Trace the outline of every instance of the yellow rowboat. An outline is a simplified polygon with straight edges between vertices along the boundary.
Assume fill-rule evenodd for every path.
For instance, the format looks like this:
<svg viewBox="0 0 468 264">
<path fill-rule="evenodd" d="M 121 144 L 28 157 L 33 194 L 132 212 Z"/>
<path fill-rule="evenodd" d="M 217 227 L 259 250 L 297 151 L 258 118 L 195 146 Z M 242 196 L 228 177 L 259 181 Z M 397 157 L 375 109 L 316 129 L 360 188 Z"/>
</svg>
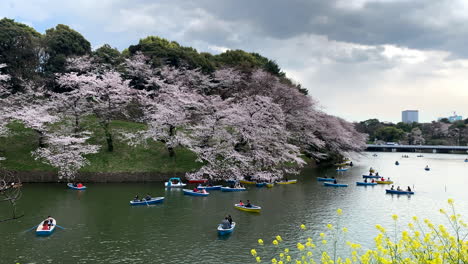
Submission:
<svg viewBox="0 0 468 264">
<path fill-rule="evenodd" d="M 341 163 L 333 164 L 336 166 L 341 167 L 349 165 L 349 162 L 345 162 Z"/>
<path fill-rule="evenodd" d="M 265 185 L 269 188 L 272 188 L 274 185 L 274 183 L 268 183 Z"/>
<path fill-rule="evenodd" d="M 376 183 L 381 184 L 392 184 L 395 182 L 391 181 L 376 181 Z"/>
<path fill-rule="evenodd" d="M 297 183 L 297 180 L 288 180 L 290 181 L 285 181 L 275 182 L 278 184 L 293 184 Z"/>
<path fill-rule="evenodd" d="M 257 183 L 254 181 L 240 180 L 240 183 L 245 184 L 249 184 L 252 185 Z"/>
<path fill-rule="evenodd" d="M 250 212 L 254 212 L 259 213 L 261 211 L 261 207 L 259 206 L 252 205 L 251 207 L 247 207 L 244 205 L 235 204 L 234 207 L 242 211 Z"/>
</svg>

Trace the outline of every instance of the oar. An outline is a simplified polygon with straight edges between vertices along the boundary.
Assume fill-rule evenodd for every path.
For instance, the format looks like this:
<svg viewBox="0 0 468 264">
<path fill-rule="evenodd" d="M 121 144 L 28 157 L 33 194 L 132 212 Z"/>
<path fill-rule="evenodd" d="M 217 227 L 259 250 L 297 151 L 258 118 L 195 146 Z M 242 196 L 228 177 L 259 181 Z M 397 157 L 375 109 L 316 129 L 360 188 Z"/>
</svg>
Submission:
<svg viewBox="0 0 468 264">
<path fill-rule="evenodd" d="M 144 199 L 147 206 L 148 208 L 149 206 L 149 205 L 146 199 Z"/>
<path fill-rule="evenodd" d="M 35 226 L 25 231 L 22 232 L 24 233 L 28 232 L 38 227 L 38 225 Z"/>
<path fill-rule="evenodd" d="M 55 226 L 60 228 L 63 229 L 67 229 L 61 226 L 56 224 Z"/>
</svg>

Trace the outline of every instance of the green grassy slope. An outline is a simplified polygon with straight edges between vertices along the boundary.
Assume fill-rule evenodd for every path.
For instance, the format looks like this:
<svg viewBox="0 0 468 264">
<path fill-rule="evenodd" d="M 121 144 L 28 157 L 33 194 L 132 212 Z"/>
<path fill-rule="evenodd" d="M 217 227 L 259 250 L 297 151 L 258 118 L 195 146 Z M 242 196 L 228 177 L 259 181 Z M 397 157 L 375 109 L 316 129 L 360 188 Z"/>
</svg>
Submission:
<svg viewBox="0 0 468 264">
<path fill-rule="evenodd" d="M 176 149 L 176 156 L 170 158 L 167 151 L 162 143 L 151 142 L 146 149 L 142 146 L 132 147 L 121 141 L 116 136 L 114 139 L 114 152 L 108 152 L 103 130 L 99 126 L 94 118 L 87 118 L 83 123 L 84 129 L 95 132 L 89 143 L 101 145 L 101 149 L 99 153 L 87 156 L 91 164 L 82 169 L 83 172 L 155 172 L 166 173 L 183 172 L 195 170 L 201 166 L 201 163 L 195 162 L 196 155 L 187 149 L 181 148 Z M 9 125 L 13 135 L 8 137 L 0 138 L 0 156 L 7 157 L 0 164 L 7 169 L 18 171 L 55 171 L 54 168 L 34 159 L 31 155 L 31 151 L 35 150 L 38 146 L 38 136 L 33 130 L 29 129 L 18 123 L 14 123 Z M 145 125 L 143 124 L 121 121 L 114 121 L 111 125 L 113 131 L 121 130 L 128 131 L 134 131 L 144 129 Z"/>
</svg>

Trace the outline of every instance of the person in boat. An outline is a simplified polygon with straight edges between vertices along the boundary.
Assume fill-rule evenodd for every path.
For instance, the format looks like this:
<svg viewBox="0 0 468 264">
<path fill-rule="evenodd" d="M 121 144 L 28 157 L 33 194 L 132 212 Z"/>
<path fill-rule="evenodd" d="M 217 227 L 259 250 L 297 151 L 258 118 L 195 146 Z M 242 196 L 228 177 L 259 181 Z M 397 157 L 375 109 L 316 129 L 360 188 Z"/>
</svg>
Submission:
<svg viewBox="0 0 468 264">
<path fill-rule="evenodd" d="M 399 185 L 397 188 L 397 191 L 401 191 L 401 189 Z"/>
<path fill-rule="evenodd" d="M 152 199 L 151 195 L 149 194 L 148 193 L 145 197 L 145 200 L 148 201 Z"/>
<path fill-rule="evenodd" d="M 371 176 L 373 176 L 373 173 L 371 172 L 368 174 Z"/>
<path fill-rule="evenodd" d="M 240 206 L 244 206 L 244 204 L 241 199 L 239 203 Z"/>
<path fill-rule="evenodd" d="M 373 179 L 372 178 L 371 183 L 375 183 L 375 180 Z"/>
<path fill-rule="evenodd" d="M 426 165 L 425 169 L 429 169 L 429 167 L 430 166 Z"/>
<path fill-rule="evenodd" d="M 227 218 L 230 224 L 231 225 L 232 225 L 232 221 L 233 223 L 231 215 L 228 215 Z"/>
<path fill-rule="evenodd" d="M 333 182 L 335 184 L 337 184 L 337 180 L 335 178 Z"/>
<path fill-rule="evenodd" d="M 399 165 L 399 162 L 397 161 L 396 160 L 395 165 Z"/>
<path fill-rule="evenodd" d="M 385 181 L 385 178 L 383 177 L 380 178 L 381 181 Z"/>
<path fill-rule="evenodd" d="M 350 167 L 354 166 L 352 160 L 349 164 L 349 166 L 352 166 Z"/>
<path fill-rule="evenodd" d="M 394 190 L 394 185 L 392 185 L 390 189 L 390 190 Z"/>
<path fill-rule="evenodd" d="M 199 190 L 199 192 L 205 194 L 208 192 L 204 189 Z"/>
<path fill-rule="evenodd" d="M 366 177 L 364 180 L 365 184 L 366 183 L 368 182 Z"/>
<path fill-rule="evenodd" d="M 412 191 L 409 185 L 407 188 L 408 193 L 409 192 L 411 192 Z"/>
<path fill-rule="evenodd" d="M 46 220 L 44 220 L 44 226 L 46 223 L 49 227 L 53 225 L 53 220 L 51 216 L 48 216 Z"/>
<path fill-rule="evenodd" d="M 390 176 L 389 178 L 388 176 L 387 181 L 391 181 Z"/>
<path fill-rule="evenodd" d="M 371 167 L 370 166 L 369 173 L 373 173 L 374 171 L 375 170 Z"/>
<path fill-rule="evenodd" d="M 376 172 L 376 176 L 379 176 L 379 172 Z"/>
<path fill-rule="evenodd" d="M 140 200 L 139 196 L 137 195 L 136 194 L 133 200 L 135 202 L 139 202 Z"/>
<path fill-rule="evenodd" d="M 47 219 L 43 221 L 42 230 L 49 230 L 49 226 L 48 221 Z"/>
<path fill-rule="evenodd" d="M 81 183 L 77 183 L 76 187 L 81 188 L 83 187 L 83 184 Z"/>
<path fill-rule="evenodd" d="M 228 217 L 225 217 L 221 224 L 222 229 L 229 229 L 231 228 L 231 224 L 229 222 Z"/>
<path fill-rule="evenodd" d="M 193 190 L 193 192 L 199 192 L 199 190 L 196 186 Z"/>
<path fill-rule="evenodd" d="M 248 199 L 247 201 L 247 205 L 246 203 L 245 207 L 250 207 L 248 208 L 252 207 L 252 205 Z"/>
</svg>

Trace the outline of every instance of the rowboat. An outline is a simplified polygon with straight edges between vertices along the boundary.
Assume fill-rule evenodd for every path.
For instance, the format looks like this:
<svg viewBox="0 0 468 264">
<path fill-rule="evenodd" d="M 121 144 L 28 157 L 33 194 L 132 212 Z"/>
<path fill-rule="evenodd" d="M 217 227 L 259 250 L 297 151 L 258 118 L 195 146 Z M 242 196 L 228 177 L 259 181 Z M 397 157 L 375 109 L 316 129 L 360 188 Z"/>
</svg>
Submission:
<svg viewBox="0 0 468 264">
<path fill-rule="evenodd" d="M 262 187 L 266 186 L 266 183 L 264 182 L 260 183 L 256 183 L 256 187 Z"/>
<path fill-rule="evenodd" d="M 75 190 L 85 190 L 88 188 L 85 186 L 79 187 L 73 186 L 73 184 L 71 183 L 69 183 L 67 184 L 68 188 Z"/>
<path fill-rule="evenodd" d="M 39 236 L 47 236 L 51 235 L 54 231 L 56 227 L 56 221 L 54 218 L 50 218 L 52 219 L 52 225 L 44 225 L 44 223 L 46 220 L 43 221 L 37 226 L 36 231 L 36 235 Z"/>
<path fill-rule="evenodd" d="M 171 188 L 172 186 L 172 188 L 183 187 L 187 185 L 188 184 L 183 183 L 180 178 L 170 178 L 168 182 L 165 182 L 165 187 Z"/>
<path fill-rule="evenodd" d="M 386 193 L 395 194 L 406 194 L 411 195 L 415 193 L 412 191 L 402 191 L 404 190 L 397 191 L 399 190 L 394 190 L 386 189 Z"/>
<path fill-rule="evenodd" d="M 257 183 L 255 181 L 241 180 L 240 179 L 240 183 L 245 184 L 247 184 L 252 185 Z"/>
<path fill-rule="evenodd" d="M 337 171 L 346 171 L 350 168 L 339 168 L 337 169 L 335 170 Z"/>
<path fill-rule="evenodd" d="M 385 181 L 376 181 L 376 183 L 381 184 L 392 184 L 395 182 L 391 181 L 387 181 L 389 180 Z"/>
<path fill-rule="evenodd" d="M 317 177 L 317 180 L 320 181 L 333 181 L 336 179 L 331 178 Z"/>
<path fill-rule="evenodd" d="M 359 186 L 368 186 L 377 185 L 377 183 L 375 182 L 371 183 L 373 182 L 356 182 L 356 185 Z"/>
<path fill-rule="evenodd" d="M 148 200 L 142 200 L 136 201 L 134 200 L 130 201 L 130 205 L 134 206 L 139 205 L 145 205 L 161 203 L 163 202 L 165 198 L 163 197 L 155 197 Z"/>
<path fill-rule="evenodd" d="M 370 175 L 362 175 L 363 178 L 371 178 L 378 179 L 382 178 L 382 176 Z"/>
<path fill-rule="evenodd" d="M 244 205 L 235 204 L 234 206 L 235 208 L 241 210 L 241 211 L 254 212 L 258 212 L 258 214 L 261 210 L 261 207 L 259 206 L 252 205 L 251 207 L 247 207 Z"/>
<path fill-rule="evenodd" d="M 237 188 L 225 187 L 221 187 L 221 191 L 224 192 L 233 192 L 246 191 L 246 188 Z"/>
<path fill-rule="evenodd" d="M 293 180 L 283 181 L 275 182 L 278 184 L 293 184 L 297 183 L 297 179 Z"/>
<path fill-rule="evenodd" d="M 209 194 L 208 192 L 202 193 L 204 192 L 195 192 L 192 190 L 187 189 L 183 189 L 183 193 L 186 195 L 197 196 L 208 196 Z"/>
<path fill-rule="evenodd" d="M 220 235 L 224 235 L 232 233 L 234 231 L 236 224 L 237 223 L 233 222 L 232 221 L 231 228 L 227 229 L 223 229 L 221 224 L 219 224 L 217 230 L 218 230 L 218 234 Z"/>
<path fill-rule="evenodd" d="M 348 187 L 348 184 L 340 184 L 336 183 L 324 182 L 324 186 L 335 187 Z"/>
<path fill-rule="evenodd" d="M 268 183 L 265 185 L 269 188 L 272 188 L 274 185 L 274 183 Z"/>
<path fill-rule="evenodd" d="M 333 164 L 336 166 L 341 167 L 349 165 L 349 162 L 345 162 L 341 163 Z"/>
<path fill-rule="evenodd" d="M 197 189 L 214 190 L 221 190 L 222 185 L 208 186 L 201 186 L 201 185 L 197 187 Z"/>
<path fill-rule="evenodd" d="M 209 180 L 205 179 L 192 179 L 194 180 L 189 180 L 188 183 L 192 184 L 201 183 L 205 183 Z"/>
</svg>

